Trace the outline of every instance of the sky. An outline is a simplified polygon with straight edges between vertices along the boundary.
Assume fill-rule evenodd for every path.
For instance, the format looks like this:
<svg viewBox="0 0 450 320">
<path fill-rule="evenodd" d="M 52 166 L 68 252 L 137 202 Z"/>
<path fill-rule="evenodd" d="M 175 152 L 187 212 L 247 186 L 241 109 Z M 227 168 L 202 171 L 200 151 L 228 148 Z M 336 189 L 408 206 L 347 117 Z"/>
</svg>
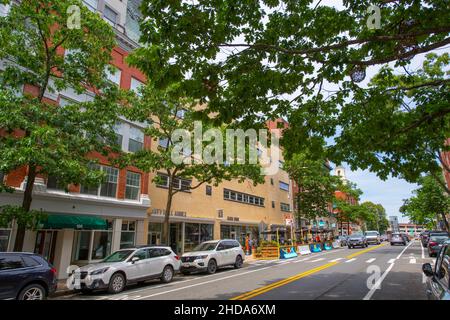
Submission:
<svg viewBox="0 0 450 320">
<path fill-rule="evenodd" d="M 363 192 L 360 202 L 369 201 L 380 204 L 385 208 L 387 216 L 396 216 L 399 218 L 399 222 L 407 222 L 409 221 L 407 217 L 402 217 L 402 215 L 399 211 L 399 209 L 403 203 L 403 199 L 406 199 L 412 196 L 412 191 L 418 187 L 416 184 L 409 183 L 404 180 L 396 178 L 391 178 L 385 181 L 378 178 L 375 174 L 365 170 L 350 171 L 350 169 L 344 165 L 347 179 L 357 184 L 357 185 Z"/>
</svg>

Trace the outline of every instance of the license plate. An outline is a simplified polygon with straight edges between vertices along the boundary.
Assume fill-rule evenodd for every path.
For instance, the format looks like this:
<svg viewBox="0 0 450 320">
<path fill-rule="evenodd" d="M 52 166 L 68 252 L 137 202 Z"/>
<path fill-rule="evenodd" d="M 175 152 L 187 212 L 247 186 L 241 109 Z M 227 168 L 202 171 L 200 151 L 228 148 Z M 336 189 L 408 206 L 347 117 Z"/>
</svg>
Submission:
<svg viewBox="0 0 450 320">
<path fill-rule="evenodd" d="M 182 263 L 183 268 L 184 267 L 188 267 L 191 266 L 191 263 Z"/>
</svg>

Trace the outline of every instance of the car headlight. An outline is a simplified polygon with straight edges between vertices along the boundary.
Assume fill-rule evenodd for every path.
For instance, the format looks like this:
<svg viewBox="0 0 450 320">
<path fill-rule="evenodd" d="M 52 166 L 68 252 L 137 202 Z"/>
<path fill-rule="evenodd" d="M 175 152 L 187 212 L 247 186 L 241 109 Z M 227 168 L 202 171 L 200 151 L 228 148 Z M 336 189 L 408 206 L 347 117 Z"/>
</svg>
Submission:
<svg viewBox="0 0 450 320">
<path fill-rule="evenodd" d="M 104 267 L 106 268 L 99 269 L 91 272 L 90 274 L 93 275 L 97 275 L 105 273 L 109 268 L 110 267 Z"/>
<path fill-rule="evenodd" d="M 208 255 L 203 255 L 199 256 L 196 256 L 195 260 L 204 259 L 208 257 Z"/>
</svg>

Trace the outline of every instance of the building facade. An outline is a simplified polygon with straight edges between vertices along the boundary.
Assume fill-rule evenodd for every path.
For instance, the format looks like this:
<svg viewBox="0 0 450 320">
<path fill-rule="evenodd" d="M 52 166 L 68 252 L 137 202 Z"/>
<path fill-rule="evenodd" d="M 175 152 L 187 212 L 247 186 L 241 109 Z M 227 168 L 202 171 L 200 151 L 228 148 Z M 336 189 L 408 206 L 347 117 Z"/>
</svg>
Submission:
<svg viewBox="0 0 450 320">
<path fill-rule="evenodd" d="M 404 233 L 405 233 L 411 236 L 417 236 L 422 232 L 426 230 L 426 227 L 423 225 L 419 225 L 411 223 L 398 223 L 398 231 Z"/>
<path fill-rule="evenodd" d="M 389 228 L 391 232 L 399 232 L 399 226 L 398 217 L 396 216 L 389 216 Z"/>
</svg>

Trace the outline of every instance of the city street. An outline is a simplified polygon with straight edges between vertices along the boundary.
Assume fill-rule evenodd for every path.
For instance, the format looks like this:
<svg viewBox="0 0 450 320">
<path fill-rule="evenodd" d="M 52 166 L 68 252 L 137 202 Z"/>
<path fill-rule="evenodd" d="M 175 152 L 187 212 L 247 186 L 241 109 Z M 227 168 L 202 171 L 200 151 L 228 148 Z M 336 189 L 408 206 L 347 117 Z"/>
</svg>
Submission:
<svg viewBox="0 0 450 320">
<path fill-rule="evenodd" d="M 117 300 L 188 299 L 202 300 L 211 299 L 254 300 L 274 299 L 279 300 L 302 299 L 314 300 L 319 299 L 356 299 L 377 300 L 426 299 L 424 280 L 421 269 L 423 263 L 433 261 L 426 254 L 418 241 L 412 241 L 406 246 L 391 246 L 386 242 L 379 245 L 373 245 L 363 249 L 352 249 L 342 248 L 287 260 L 271 261 L 253 261 L 246 263 L 242 269 L 229 269 L 219 270 L 215 275 L 196 274 L 188 276 L 178 275 L 171 284 L 162 284 L 157 281 L 128 287 L 122 294 L 114 295 L 100 292 L 87 295 L 75 294 L 59 297 L 53 299 Z"/>
</svg>

